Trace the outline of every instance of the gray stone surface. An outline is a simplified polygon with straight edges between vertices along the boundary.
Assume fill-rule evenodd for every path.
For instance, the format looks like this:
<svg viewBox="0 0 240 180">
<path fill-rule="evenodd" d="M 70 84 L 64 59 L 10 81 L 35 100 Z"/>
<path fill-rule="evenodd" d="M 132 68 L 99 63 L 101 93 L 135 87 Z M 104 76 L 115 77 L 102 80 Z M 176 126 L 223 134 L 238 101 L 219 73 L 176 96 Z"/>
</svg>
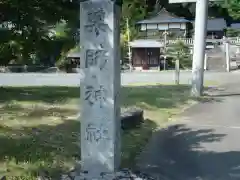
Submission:
<svg viewBox="0 0 240 180">
<path fill-rule="evenodd" d="M 98 177 L 94 178 L 89 178 L 88 173 L 89 172 L 75 173 L 70 174 L 66 175 L 62 175 L 61 180 L 84 180 L 88 179 L 95 180 L 155 180 L 155 179 L 148 175 L 140 172 L 132 172 L 131 170 L 127 169 L 123 169 L 119 171 L 114 173 L 100 173 L 100 175 Z"/>
<path fill-rule="evenodd" d="M 0 85 L 3 86 L 71 86 L 75 87 L 80 85 L 80 82 L 83 76 L 81 73 L 77 74 L 54 74 L 32 73 L 0 73 Z M 121 84 L 126 85 L 132 83 L 174 83 L 174 71 L 167 71 L 165 72 L 135 72 L 129 73 L 131 72 L 123 73 L 121 75 Z M 226 81 L 231 80 L 235 78 L 240 78 L 235 74 L 224 72 L 205 72 L 204 77 L 206 81 Z M 191 71 L 180 71 L 180 83 L 190 83 L 191 79 Z"/>
<path fill-rule="evenodd" d="M 81 83 L 81 102 L 82 100 L 81 117 L 81 169 L 88 172 L 88 180 L 96 179 L 100 178 L 100 173 L 103 172 L 109 173 L 114 171 L 119 168 L 121 152 L 120 149 L 120 133 L 121 129 L 120 114 L 119 92 L 120 88 L 120 51 L 119 42 L 120 30 L 119 32 L 120 7 L 110 0 L 89 0 L 80 3 L 80 25 L 81 59 L 82 59 L 81 66 L 83 77 Z"/>
<path fill-rule="evenodd" d="M 143 110 L 139 108 L 131 108 L 129 109 L 129 108 L 125 110 L 126 111 L 121 112 L 121 125 L 122 129 L 128 129 L 135 128 L 140 125 L 143 121 L 144 119 Z"/>
<path fill-rule="evenodd" d="M 226 70 L 226 61 L 225 50 L 223 45 L 219 45 L 221 46 L 217 46 L 212 49 L 206 51 L 208 56 L 208 62 L 207 67 L 208 65 L 208 70 L 215 71 L 225 72 Z"/>
<path fill-rule="evenodd" d="M 156 177 L 163 174 L 170 179 L 179 180 L 235 180 L 240 179 L 240 171 L 239 167 L 240 163 L 240 146 L 238 142 L 238 139 L 240 135 L 240 123 L 239 119 L 240 101 L 240 81 L 235 79 L 234 82 L 229 83 L 218 89 L 212 89 L 210 93 L 213 98 L 211 101 L 200 103 L 185 111 L 180 117 L 176 118 L 176 122 L 172 123 L 166 128 L 154 133 L 153 137 L 139 159 L 138 164 L 139 169 Z"/>
</svg>

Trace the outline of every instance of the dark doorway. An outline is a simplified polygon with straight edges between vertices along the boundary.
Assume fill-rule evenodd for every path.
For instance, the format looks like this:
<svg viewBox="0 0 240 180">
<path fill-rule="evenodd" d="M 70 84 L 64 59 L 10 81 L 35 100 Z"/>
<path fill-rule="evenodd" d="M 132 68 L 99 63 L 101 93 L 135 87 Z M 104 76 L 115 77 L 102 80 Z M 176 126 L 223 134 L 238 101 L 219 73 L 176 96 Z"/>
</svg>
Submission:
<svg viewBox="0 0 240 180">
<path fill-rule="evenodd" d="M 159 65 L 160 49 L 161 48 L 147 48 L 147 63 L 150 68 L 153 67 L 158 67 Z"/>
</svg>

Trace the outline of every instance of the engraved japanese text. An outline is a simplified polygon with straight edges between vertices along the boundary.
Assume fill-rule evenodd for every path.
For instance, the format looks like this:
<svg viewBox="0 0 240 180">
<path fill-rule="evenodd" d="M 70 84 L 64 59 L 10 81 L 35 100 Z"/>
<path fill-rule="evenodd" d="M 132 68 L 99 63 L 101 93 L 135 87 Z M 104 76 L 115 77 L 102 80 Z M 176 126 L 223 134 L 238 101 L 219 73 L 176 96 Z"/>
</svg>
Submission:
<svg viewBox="0 0 240 180">
<path fill-rule="evenodd" d="M 95 88 L 94 86 L 90 85 L 89 85 L 85 87 L 85 92 L 84 96 L 85 94 L 84 100 L 88 102 L 90 106 L 92 106 L 96 103 L 99 102 L 100 106 L 101 109 L 103 104 L 106 100 L 106 91 L 104 87 L 100 85 L 99 88 Z"/>
<path fill-rule="evenodd" d="M 86 55 L 85 68 L 93 67 L 94 66 L 98 66 L 100 69 L 101 70 L 105 67 L 108 61 L 108 57 L 107 52 L 106 50 L 95 50 L 89 49 L 87 50 L 86 51 Z"/>
<path fill-rule="evenodd" d="M 87 13 L 87 25 L 85 25 L 85 30 L 86 28 L 87 32 L 94 32 L 97 38 L 100 34 L 100 32 L 106 32 L 106 30 L 107 24 L 104 23 L 105 15 L 104 9 L 100 8 L 96 10 L 93 10 Z"/>
<path fill-rule="evenodd" d="M 105 140 L 109 139 L 109 133 L 107 129 L 108 128 L 106 128 L 102 125 L 99 126 L 95 124 L 91 123 L 89 123 L 86 128 L 85 137 L 86 140 L 92 143 L 93 142 L 99 142 L 101 140 L 105 139 Z"/>
</svg>

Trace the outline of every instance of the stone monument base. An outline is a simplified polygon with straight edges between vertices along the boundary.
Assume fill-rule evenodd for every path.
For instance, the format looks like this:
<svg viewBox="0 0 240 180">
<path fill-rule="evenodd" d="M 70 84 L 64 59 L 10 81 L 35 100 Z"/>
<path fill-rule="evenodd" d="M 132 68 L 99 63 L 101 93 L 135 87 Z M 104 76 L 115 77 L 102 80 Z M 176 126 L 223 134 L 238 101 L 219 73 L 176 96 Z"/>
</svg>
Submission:
<svg viewBox="0 0 240 180">
<path fill-rule="evenodd" d="M 149 175 L 139 172 L 132 172 L 131 170 L 127 169 L 123 169 L 119 171 L 118 172 L 109 174 L 110 173 L 102 173 L 97 176 L 99 177 L 94 177 L 87 172 L 83 172 L 79 173 L 72 171 L 74 172 L 71 172 L 67 175 L 63 175 L 61 179 L 62 180 L 155 180 L 155 178 L 149 176 Z"/>
</svg>

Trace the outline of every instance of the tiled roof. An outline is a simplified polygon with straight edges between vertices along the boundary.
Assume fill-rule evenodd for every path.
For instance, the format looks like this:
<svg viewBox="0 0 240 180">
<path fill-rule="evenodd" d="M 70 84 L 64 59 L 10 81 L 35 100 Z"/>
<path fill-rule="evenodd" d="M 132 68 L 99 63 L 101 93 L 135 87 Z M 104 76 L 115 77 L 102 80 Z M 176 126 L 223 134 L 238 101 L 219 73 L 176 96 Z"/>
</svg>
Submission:
<svg viewBox="0 0 240 180">
<path fill-rule="evenodd" d="M 232 23 L 231 26 L 231 28 L 236 29 L 240 29 L 240 23 Z"/>
<path fill-rule="evenodd" d="M 226 27 L 227 29 L 227 26 L 226 21 L 222 18 L 216 18 L 212 19 L 208 19 L 207 24 L 207 30 L 210 31 L 221 31 L 225 29 Z M 194 20 L 193 23 L 195 23 Z"/>
<path fill-rule="evenodd" d="M 218 18 L 214 19 L 209 19 L 207 25 L 207 30 L 209 31 L 213 30 L 211 31 L 218 30 L 222 30 L 226 28 L 227 28 L 227 26 L 226 21 L 222 18 Z"/>
<path fill-rule="evenodd" d="M 137 22 L 137 24 L 143 24 L 160 23 L 166 23 L 183 22 L 190 22 L 187 19 L 178 17 L 170 13 L 163 8 L 157 15 L 158 16 L 154 16 L 148 19 L 147 19 Z"/>
</svg>

